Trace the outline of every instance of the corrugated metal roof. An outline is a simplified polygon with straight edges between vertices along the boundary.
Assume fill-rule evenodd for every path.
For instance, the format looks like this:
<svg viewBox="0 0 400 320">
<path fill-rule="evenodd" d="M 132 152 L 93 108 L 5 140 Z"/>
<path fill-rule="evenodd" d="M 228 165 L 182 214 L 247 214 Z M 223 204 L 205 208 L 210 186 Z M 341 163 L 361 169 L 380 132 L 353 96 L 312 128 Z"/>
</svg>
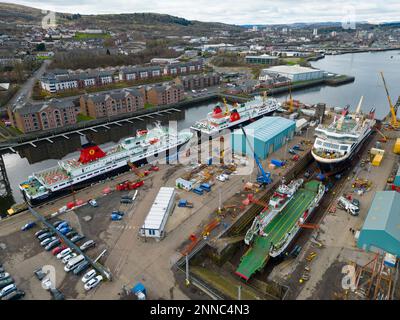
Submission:
<svg viewBox="0 0 400 320">
<path fill-rule="evenodd" d="M 244 127 L 245 132 L 248 136 L 252 136 L 258 139 L 263 141 L 267 141 L 274 137 L 286 129 L 290 127 L 295 125 L 294 121 L 281 117 L 264 117 Z M 241 130 L 236 132 L 241 133 Z"/>
<path fill-rule="evenodd" d="M 153 229 L 157 230 L 160 229 L 162 222 L 164 218 L 167 213 L 167 209 L 170 202 L 173 197 L 175 191 L 174 188 L 166 187 L 161 187 L 147 216 L 142 227 L 144 229 Z"/>
<path fill-rule="evenodd" d="M 400 241 L 400 216 L 398 208 L 400 207 L 400 193 L 393 191 L 378 191 L 375 196 L 362 229 L 365 230 L 384 230 L 392 236 Z"/>
</svg>

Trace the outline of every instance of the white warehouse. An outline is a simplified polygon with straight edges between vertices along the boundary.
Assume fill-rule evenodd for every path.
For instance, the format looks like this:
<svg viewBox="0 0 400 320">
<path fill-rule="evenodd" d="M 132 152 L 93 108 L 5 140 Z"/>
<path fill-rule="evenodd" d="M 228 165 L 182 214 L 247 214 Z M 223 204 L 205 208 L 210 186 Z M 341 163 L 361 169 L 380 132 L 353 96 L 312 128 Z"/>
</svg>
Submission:
<svg viewBox="0 0 400 320">
<path fill-rule="evenodd" d="M 263 74 L 268 74 L 272 76 L 282 76 L 288 78 L 293 82 L 311 80 L 323 79 L 325 72 L 321 70 L 312 68 L 304 67 L 297 65 L 291 66 L 283 65 L 278 66 L 274 66 L 263 70 Z"/>
<path fill-rule="evenodd" d="M 141 228 L 140 229 L 139 234 L 144 237 L 149 237 L 158 239 L 162 239 L 165 235 L 164 229 L 167 221 L 170 214 L 174 208 L 175 202 L 175 189 L 168 187 L 161 187 L 147 216 Z"/>
</svg>

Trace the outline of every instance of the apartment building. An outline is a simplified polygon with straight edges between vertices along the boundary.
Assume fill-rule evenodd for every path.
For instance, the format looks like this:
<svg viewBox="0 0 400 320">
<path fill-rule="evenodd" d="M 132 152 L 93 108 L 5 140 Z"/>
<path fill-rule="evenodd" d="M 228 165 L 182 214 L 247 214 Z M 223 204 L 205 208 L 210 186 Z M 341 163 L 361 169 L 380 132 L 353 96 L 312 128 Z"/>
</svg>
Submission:
<svg viewBox="0 0 400 320">
<path fill-rule="evenodd" d="M 68 73 L 50 73 L 46 74 L 41 78 L 40 83 L 42 89 L 47 91 L 53 93 L 61 91 L 77 89 L 95 86 L 107 85 L 114 81 L 114 71 L 101 71 L 99 72 Z"/>
<path fill-rule="evenodd" d="M 184 89 L 182 85 L 172 84 L 166 84 L 162 85 L 157 85 L 144 87 L 140 88 L 141 91 L 145 98 L 146 102 L 152 105 L 164 105 L 178 103 L 184 99 Z"/>
<path fill-rule="evenodd" d="M 176 83 L 179 83 L 183 85 L 184 89 L 189 90 L 206 88 L 207 87 L 219 85 L 221 81 L 221 78 L 219 74 L 215 73 L 209 73 L 207 74 L 199 74 L 183 76 L 180 77 L 178 82 Z"/>
<path fill-rule="evenodd" d="M 43 104 L 31 104 L 19 105 L 13 108 L 8 109 L 9 118 L 13 126 L 17 128 L 24 133 L 34 132 L 36 131 L 52 129 L 76 123 L 77 121 L 77 115 L 80 111 L 79 107 L 74 105 L 73 101 L 65 101 L 51 100 Z"/>
<path fill-rule="evenodd" d="M 197 72 L 201 72 L 203 69 L 203 60 L 199 60 L 184 62 L 177 62 L 166 64 L 142 66 L 136 66 L 119 68 L 115 68 L 108 70 L 95 70 L 83 72 L 69 72 L 65 70 L 59 70 L 46 74 L 41 78 L 40 83 L 42 89 L 51 93 L 54 93 L 67 90 L 79 89 L 89 87 L 100 86 L 121 81 L 128 81 L 135 82 L 144 81 L 150 79 L 162 78 L 164 76 L 177 76 Z"/>
<path fill-rule="evenodd" d="M 99 118 L 113 116 L 115 115 L 133 112 L 144 108 L 144 96 L 138 89 L 124 89 L 118 92 L 89 94 L 81 96 L 80 101 L 80 107 L 82 114 L 95 118 Z"/>
</svg>

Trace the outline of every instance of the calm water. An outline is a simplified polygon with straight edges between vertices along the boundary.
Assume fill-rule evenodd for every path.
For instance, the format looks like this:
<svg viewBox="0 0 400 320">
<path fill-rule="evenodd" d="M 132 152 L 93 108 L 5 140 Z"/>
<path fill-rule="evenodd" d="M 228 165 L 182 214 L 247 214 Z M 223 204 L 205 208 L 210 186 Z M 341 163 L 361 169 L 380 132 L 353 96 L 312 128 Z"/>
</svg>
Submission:
<svg viewBox="0 0 400 320">
<path fill-rule="evenodd" d="M 362 94 L 364 98 L 362 109 L 368 111 L 375 106 L 377 118 L 381 118 L 389 112 L 388 104 L 379 71 L 383 71 L 394 104 L 400 94 L 399 78 L 400 62 L 400 51 L 390 51 L 386 52 L 349 54 L 336 56 L 327 56 L 326 58 L 313 63 L 315 67 L 328 71 L 356 76 L 355 82 L 338 87 L 322 86 L 294 92 L 293 98 L 309 104 L 324 102 L 329 106 L 336 106 L 343 107 L 349 103 L 354 110 Z M 7 154 L 3 155 L 13 195 L 6 198 L 0 198 L 0 212 L 6 209 L 15 201 L 20 202 L 22 198 L 17 186 L 33 172 L 56 165 L 58 160 L 77 156 L 80 143 L 79 136 L 75 135 L 69 140 L 59 140 L 53 144 L 47 143 L 40 143 L 37 148 L 25 147 L 18 150 L 18 154 Z M 93 133 L 88 133 L 89 137 L 104 148 L 118 141 L 124 137 L 134 134 L 137 129 L 142 129 L 151 124 L 154 120 L 146 122 L 140 122 Z M 195 121 L 205 117 L 207 113 L 215 104 L 210 102 L 195 106 L 181 112 L 162 119 L 164 123 L 170 120 L 177 120 L 179 129 L 187 128 Z M 286 95 L 278 96 L 278 100 L 286 100 Z"/>
</svg>

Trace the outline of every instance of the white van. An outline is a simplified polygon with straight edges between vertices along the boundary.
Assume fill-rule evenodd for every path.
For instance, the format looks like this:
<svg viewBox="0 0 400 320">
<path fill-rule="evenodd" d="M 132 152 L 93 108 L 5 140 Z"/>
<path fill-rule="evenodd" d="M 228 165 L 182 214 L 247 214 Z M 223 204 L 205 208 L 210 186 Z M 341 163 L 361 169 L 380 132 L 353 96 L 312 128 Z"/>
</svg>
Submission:
<svg viewBox="0 0 400 320">
<path fill-rule="evenodd" d="M 76 257 L 68 261 L 68 262 L 64 268 L 65 271 L 68 272 L 72 270 L 76 267 L 77 267 L 79 263 L 83 261 L 86 258 L 82 255 L 80 255 Z"/>
</svg>

